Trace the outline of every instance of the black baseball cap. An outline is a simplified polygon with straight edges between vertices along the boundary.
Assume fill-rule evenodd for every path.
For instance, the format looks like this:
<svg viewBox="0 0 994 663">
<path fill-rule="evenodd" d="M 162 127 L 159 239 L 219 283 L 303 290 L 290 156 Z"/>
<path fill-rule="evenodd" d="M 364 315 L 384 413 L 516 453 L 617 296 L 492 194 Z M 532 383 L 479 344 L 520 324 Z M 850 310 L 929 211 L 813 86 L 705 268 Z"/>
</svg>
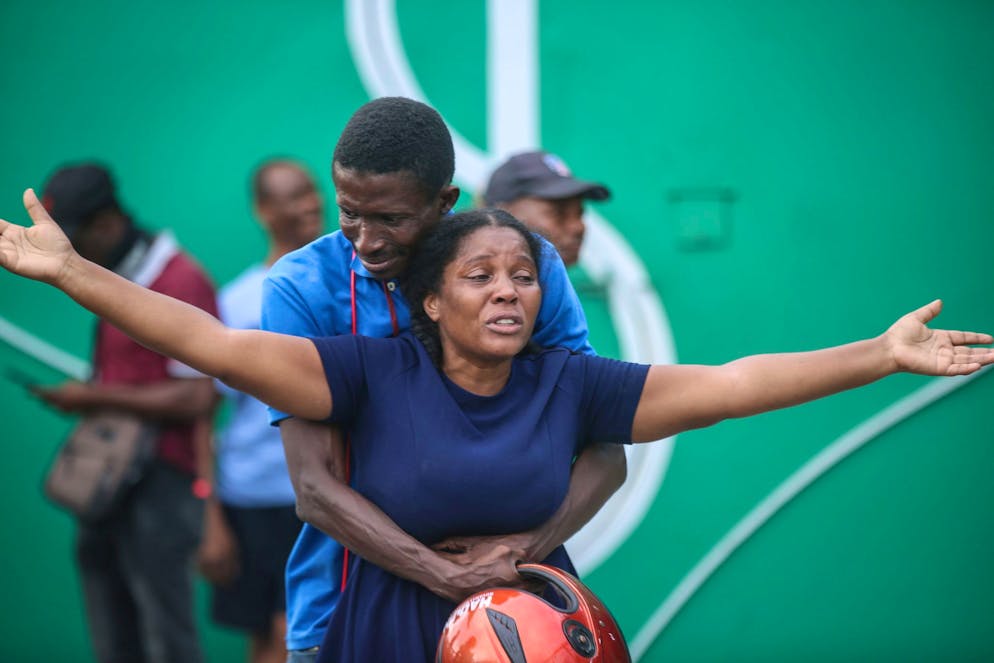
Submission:
<svg viewBox="0 0 994 663">
<path fill-rule="evenodd" d="M 70 238 L 98 212 L 108 209 L 119 207 L 115 193 L 115 186 L 109 171 L 103 166 L 93 163 L 83 163 L 63 167 L 55 171 L 50 177 L 44 188 L 41 202 L 53 218 Z"/>
<path fill-rule="evenodd" d="M 483 196 L 485 204 L 493 205 L 518 199 L 524 197 L 534 197 L 554 200 L 578 196 L 597 201 L 607 200 L 611 195 L 609 189 L 602 184 L 585 181 L 575 178 L 562 159 L 555 155 L 544 151 L 534 151 L 513 155 L 492 173 Z"/>
</svg>

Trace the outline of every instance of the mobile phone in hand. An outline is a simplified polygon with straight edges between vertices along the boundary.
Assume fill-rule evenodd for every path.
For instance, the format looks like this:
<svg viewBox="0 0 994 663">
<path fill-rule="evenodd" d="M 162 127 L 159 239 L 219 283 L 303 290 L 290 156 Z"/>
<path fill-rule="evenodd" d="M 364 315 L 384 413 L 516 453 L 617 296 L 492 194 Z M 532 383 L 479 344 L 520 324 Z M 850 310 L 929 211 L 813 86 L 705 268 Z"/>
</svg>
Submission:
<svg viewBox="0 0 994 663">
<path fill-rule="evenodd" d="M 29 374 L 21 370 L 14 367 L 9 366 L 4 369 L 4 377 L 30 391 L 33 391 L 39 387 L 41 382 Z"/>
</svg>

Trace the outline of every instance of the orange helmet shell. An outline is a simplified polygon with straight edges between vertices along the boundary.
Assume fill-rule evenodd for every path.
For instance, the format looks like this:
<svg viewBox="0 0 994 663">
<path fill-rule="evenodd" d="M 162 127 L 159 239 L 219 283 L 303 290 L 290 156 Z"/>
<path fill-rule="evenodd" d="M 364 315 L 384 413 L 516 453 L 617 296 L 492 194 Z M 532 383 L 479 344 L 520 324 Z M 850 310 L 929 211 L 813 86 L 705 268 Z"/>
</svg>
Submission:
<svg viewBox="0 0 994 663">
<path fill-rule="evenodd" d="M 500 587 L 477 593 L 463 601 L 452 613 L 443 629 L 436 657 L 437 663 L 629 663 L 631 659 L 620 629 L 607 608 L 590 590 L 571 574 L 547 565 L 523 564 L 518 567 L 519 574 L 527 578 L 541 581 L 552 588 L 562 599 L 564 607 L 556 607 L 539 596 L 526 590 Z"/>
</svg>

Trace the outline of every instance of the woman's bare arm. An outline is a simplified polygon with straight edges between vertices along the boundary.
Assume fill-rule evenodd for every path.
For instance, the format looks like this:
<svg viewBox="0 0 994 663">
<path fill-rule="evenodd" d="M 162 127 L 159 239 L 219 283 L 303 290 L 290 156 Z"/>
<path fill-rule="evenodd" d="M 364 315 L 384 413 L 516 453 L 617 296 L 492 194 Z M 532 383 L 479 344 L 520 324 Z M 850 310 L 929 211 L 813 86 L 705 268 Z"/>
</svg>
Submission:
<svg viewBox="0 0 994 663">
<path fill-rule="evenodd" d="M 673 365 L 650 367 L 633 423 L 633 440 L 643 442 L 659 439 L 690 429 L 708 426 L 728 418 L 743 417 L 795 405 L 870 383 L 893 373 L 906 372 L 939 376 L 966 375 L 994 361 L 994 350 L 969 346 L 992 343 L 992 336 L 981 333 L 931 329 L 926 326 L 942 309 L 941 301 L 937 300 L 902 317 L 883 334 L 874 338 L 816 351 L 751 356 L 720 366 Z"/>
<path fill-rule="evenodd" d="M 252 330 L 232 330 L 199 308 L 137 285 L 79 256 L 30 188 L 24 195 L 24 204 L 34 224 L 29 228 L 0 220 L 0 265 L 14 273 L 50 284 L 62 290 L 81 305 L 111 323 L 142 344 L 157 352 L 171 357 L 204 373 L 221 379 L 235 388 L 294 415 L 312 419 L 323 419 L 331 413 L 331 397 L 318 352 L 310 340 Z"/>
</svg>

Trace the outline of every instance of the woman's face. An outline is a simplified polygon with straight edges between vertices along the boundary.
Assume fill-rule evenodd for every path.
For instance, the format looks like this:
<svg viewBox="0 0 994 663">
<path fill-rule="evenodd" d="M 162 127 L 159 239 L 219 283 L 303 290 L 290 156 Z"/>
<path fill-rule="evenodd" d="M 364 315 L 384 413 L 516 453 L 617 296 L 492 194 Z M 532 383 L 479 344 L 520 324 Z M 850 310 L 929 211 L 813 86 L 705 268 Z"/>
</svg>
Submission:
<svg viewBox="0 0 994 663">
<path fill-rule="evenodd" d="M 454 259 L 445 268 L 440 292 L 428 295 L 423 302 L 427 315 L 438 324 L 443 348 L 444 364 L 464 360 L 477 364 L 508 360 L 522 350 L 529 341 L 541 302 L 537 268 L 526 242 L 516 230 L 502 227 L 483 227 L 466 237 Z"/>
</svg>

